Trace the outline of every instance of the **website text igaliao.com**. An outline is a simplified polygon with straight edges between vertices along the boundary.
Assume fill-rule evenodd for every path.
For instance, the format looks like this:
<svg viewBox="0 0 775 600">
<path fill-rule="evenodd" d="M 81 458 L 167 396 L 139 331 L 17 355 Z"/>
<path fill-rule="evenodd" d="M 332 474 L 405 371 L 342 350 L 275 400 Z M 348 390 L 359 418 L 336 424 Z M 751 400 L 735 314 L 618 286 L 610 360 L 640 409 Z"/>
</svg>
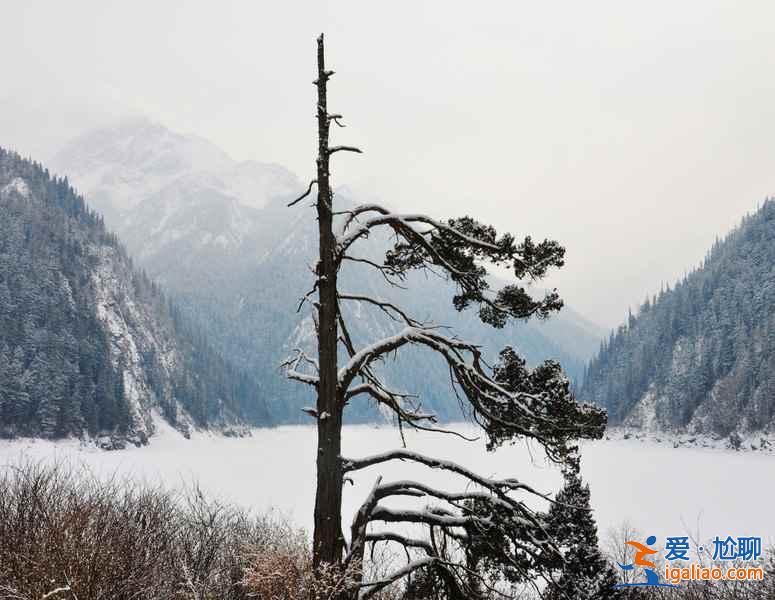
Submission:
<svg viewBox="0 0 775 600">
<path fill-rule="evenodd" d="M 664 574 L 665 580 L 674 585 L 688 581 L 720 581 L 724 580 L 735 581 L 761 581 L 764 577 L 764 571 L 762 567 L 755 567 L 751 566 L 743 567 L 739 566 L 725 567 L 705 567 L 695 564 L 684 567 L 679 567 L 666 565 Z"/>
</svg>

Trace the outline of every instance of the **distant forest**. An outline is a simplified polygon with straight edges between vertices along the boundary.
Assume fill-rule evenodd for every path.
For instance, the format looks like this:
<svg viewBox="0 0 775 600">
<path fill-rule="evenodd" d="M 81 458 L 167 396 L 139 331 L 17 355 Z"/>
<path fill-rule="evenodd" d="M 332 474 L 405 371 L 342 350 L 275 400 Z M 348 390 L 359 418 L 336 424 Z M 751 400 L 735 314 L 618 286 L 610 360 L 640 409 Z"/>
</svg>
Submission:
<svg viewBox="0 0 775 600">
<path fill-rule="evenodd" d="M 657 424 L 666 428 L 685 428 L 724 435 L 734 432 L 772 429 L 775 412 L 775 201 L 769 198 L 756 213 L 745 218 L 740 225 L 722 241 L 716 241 L 701 266 L 682 279 L 673 289 L 668 288 L 643 303 L 639 310 L 605 340 L 586 372 L 580 397 L 607 407 L 612 423 L 622 423 L 640 400 L 650 393 Z"/>
<path fill-rule="evenodd" d="M 152 281 L 135 269 L 116 237 L 107 231 L 102 220 L 71 187 L 67 179 L 54 178 L 42 166 L 0 148 L 0 363 L 0 435 L 58 437 L 70 435 L 131 434 L 136 417 L 124 386 L 123 365 L 110 358 L 110 333 L 97 316 L 96 299 L 99 278 L 95 273 L 106 255 L 119 263 L 118 271 L 126 274 L 129 297 L 118 297 L 118 302 L 143 306 L 150 323 L 131 323 L 135 327 L 145 326 L 156 336 L 169 336 L 182 358 L 182 364 L 166 366 L 150 347 L 140 348 L 143 372 L 154 395 L 143 403 L 154 404 L 173 423 L 178 422 L 181 407 L 197 426 L 233 417 L 245 417 L 260 423 L 270 418 L 258 401 L 259 391 L 256 381 L 227 364 L 207 343 L 200 331 L 188 323 Z"/>
</svg>

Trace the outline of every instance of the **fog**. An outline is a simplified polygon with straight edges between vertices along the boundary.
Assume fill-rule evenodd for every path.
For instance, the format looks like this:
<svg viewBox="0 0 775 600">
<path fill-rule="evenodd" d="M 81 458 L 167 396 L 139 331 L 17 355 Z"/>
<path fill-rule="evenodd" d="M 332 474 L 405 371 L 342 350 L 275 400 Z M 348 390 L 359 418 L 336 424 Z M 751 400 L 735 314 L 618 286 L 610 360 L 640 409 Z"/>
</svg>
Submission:
<svg viewBox="0 0 775 600">
<path fill-rule="evenodd" d="M 334 69 L 330 106 L 344 115 L 348 128 L 335 131 L 336 141 L 363 147 L 365 155 L 336 157 L 334 179 L 397 206 L 444 216 L 469 213 L 517 233 L 554 237 L 568 246 L 567 268 L 547 281 L 588 318 L 609 327 L 621 321 L 627 309 L 698 263 L 711 243 L 775 189 L 770 140 L 775 138 L 775 89 L 770 59 L 775 51 L 775 6 L 770 3 L 698 0 L 633 4 L 612 1 L 575 3 L 337 2 L 117 2 L 86 0 L 63 3 L 11 0 L 2 4 L 3 83 L 0 87 L 0 143 L 45 161 L 71 136 L 120 116 L 141 113 L 172 128 L 209 138 L 236 158 L 282 163 L 306 179 L 314 169 L 314 39 L 321 30 L 327 32 L 329 65 Z"/>
</svg>

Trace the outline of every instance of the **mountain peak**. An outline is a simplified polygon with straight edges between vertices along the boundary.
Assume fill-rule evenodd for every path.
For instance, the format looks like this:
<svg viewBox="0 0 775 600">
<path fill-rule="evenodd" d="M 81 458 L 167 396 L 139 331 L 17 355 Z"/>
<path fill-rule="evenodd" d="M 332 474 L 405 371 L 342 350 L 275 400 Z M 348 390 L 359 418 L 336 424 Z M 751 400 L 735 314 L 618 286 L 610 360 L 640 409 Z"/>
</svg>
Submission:
<svg viewBox="0 0 775 600">
<path fill-rule="evenodd" d="M 115 122 L 110 125 L 87 132 L 68 143 L 52 159 L 52 167 L 61 174 L 66 174 L 95 207 L 104 212 L 109 224 L 127 211 L 132 209 L 146 196 L 168 185 L 173 181 L 192 172 L 226 169 L 233 164 L 232 159 L 215 145 L 199 137 L 180 134 L 144 117 L 128 117 Z"/>
<path fill-rule="evenodd" d="M 174 188 L 179 185 L 190 185 L 191 181 L 210 181 L 219 196 L 230 199 L 223 207 L 234 202 L 245 207 L 259 209 L 278 198 L 284 200 L 294 195 L 302 185 L 295 175 L 278 164 L 253 161 L 236 161 L 214 144 L 199 136 L 177 133 L 143 116 L 131 116 L 83 134 L 65 145 L 52 160 L 53 168 L 70 179 L 95 208 L 104 213 L 108 225 L 120 233 L 126 216 L 145 201 L 164 192 L 185 199 L 185 193 Z"/>
</svg>

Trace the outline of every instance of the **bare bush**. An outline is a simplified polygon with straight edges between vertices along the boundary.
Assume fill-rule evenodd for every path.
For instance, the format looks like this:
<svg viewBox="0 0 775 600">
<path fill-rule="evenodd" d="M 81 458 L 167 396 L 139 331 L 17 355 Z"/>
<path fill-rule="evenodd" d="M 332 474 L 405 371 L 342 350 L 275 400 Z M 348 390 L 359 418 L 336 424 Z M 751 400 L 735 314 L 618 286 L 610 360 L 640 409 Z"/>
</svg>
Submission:
<svg viewBox="0 0 775 600">
<path fill-rule="evenodd" d="M 266 600 L 331 600 L 339 597 L 359 581 L 359 573 L 342 569 L 327 565 L 316 572 L 313 568 L 311 554 L 305 549 L 264 551 L 255 554 L 247 571 L 245 584 L 250 596 Z"/>
<path fill-rule="evenodd" d="M 252 597 L 243 583 L 254 548 L 266 552 L 282 550 L 288 539 L 296 539 L 300 549 L 304 539 L 285 523 L 267 518 L 257 518 L 244 511 L 207 499 L 197 488 L 185 494 L 173 494 L 156 488 L 142 487 L 115 480 L 102 481 L 89 474 L 60 466 L 25 465 L 2 468 L 0 472 L 0 600 L 98 600 L 163 600 L 167 599 L 240 600 Z"/>
<path fill-rule="evenodd" d="M 244 584 L 249 597 L 264 600 L 331 600 L 339 597 L 360 584 L 362 573 L 360 565 L 351 564 L 346 567 L 334 565 L 324 565 L 316 571 L 313 567 L 312 557 L 306 538 L 302 536 L 284 535 L 273 543 L 255 550 L 251 553 L 245 576 Z M 372 597 L 378 600 L 398 600 L 404 596 L 400 584 L 383 590 Z M 371 561 L 367 567 L 371 578 L 378 578 L 385 569 L 385 562 L 380 560 L 376 562 Z"/>
</svg>

